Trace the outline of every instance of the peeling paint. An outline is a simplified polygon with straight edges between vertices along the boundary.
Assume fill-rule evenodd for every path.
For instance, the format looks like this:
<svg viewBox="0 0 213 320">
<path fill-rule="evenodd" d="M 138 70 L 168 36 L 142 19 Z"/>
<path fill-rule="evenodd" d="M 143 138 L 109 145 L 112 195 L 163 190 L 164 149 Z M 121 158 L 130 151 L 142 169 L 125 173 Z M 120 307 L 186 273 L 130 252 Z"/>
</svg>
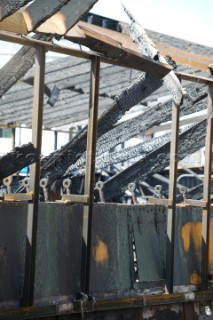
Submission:
<svg viewBox="0 0 213 320">
<path fill-rule="evenodd" d="M 185 252 L 188 253 L 190 249 L 190 246 L 193 245 L 195 250 L 195 253 L 199 263 L 201 263 L 201 258 L 202 228 L 202 222 L 195 222 L 189 221 L 191 222 L 187 222 L 182 228 L 181 231 L 181 235 L 183 243 L 183 247 Z M 211 245 L 213 241 L 213 218 L 211 218 L 210 221 L 210 237 L 209 242 L 210 240 L 209 255 L 209 267 L 210 273 L 213 273 L 213 246 Z M 200 276 L 195 272 L 191 275 L 190 279 L 192 284 L 199 284 L 200 282 Z"/>
<path fill-rule="evenodd" d="M 99 263 L 107 263 L 109 259 L 108 249 L 107 246 L 102 240 L 98 239 L 98 241 L 97 245 L 95 249 L 95 254 L 94 254 L 96 262 Z"/>
<path fill-rule="evenodd" d="M 201 282 L 201 277 L 198 273 L 194 271 L 191 275 L 190 278 L 190 283 L 196 285 L 200 284 Z"/>
</svg>

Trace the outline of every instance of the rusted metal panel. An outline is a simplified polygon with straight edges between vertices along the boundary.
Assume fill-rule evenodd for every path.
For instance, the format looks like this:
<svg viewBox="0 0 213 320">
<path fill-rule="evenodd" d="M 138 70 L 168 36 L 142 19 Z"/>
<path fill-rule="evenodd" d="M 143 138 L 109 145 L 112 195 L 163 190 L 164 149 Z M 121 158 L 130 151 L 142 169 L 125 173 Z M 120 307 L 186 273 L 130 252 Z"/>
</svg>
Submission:
<svg viewBox="0 0 213 320">
<path fill-rule="evenodd" d="M 166 208 L 162 206 L 157 206 L 151 205 L 145 206 L 135 205 L 130 208 L 131 215 L 133 224 L 133 228 L 135 240 L 136 252 L 138 264 L 138 274 L 140 282 L 147 281 L 154 281 L 166 278 L 165 277 L 165 263 L 166 241 Z"/>
<path fill-rule="evenodd" d="M 90 286 L 91 292 L 99 294 L 123 291 L 131 288 L 130 265 L 130 256 L 128 232 L 127 210 L 128 206 L 111 204 L 106 205 L 104 204 L 94 204 L 93 222 L 94 220 L 93 227 L 92 252 L 91 257 L 91 271 Z"/>
<path fill-rule="evenodd" d="M 182 206 L 177 208 L 176 223 L 176 230 L 175 241 L 176 245 L 175 250 L 175 262 L 174 281 L 176 285 L 189 285 L 199 286 L 201 283 L 201 261 L 202 227 L 202 209 L 197 207 Z M 210 221 L 210 238 L 209 261 L 209 278 L 212 278 L 213 270 L 213 248 L 212 244 L 213 238 L 213 208 L 211 208 Z"/>
<path fill-rule="evenodd" d="M 26 217 L 27 215 L 27 203 L 6 203 L 2 202 L 0 205 L 0 308 L 18 306 L 21 295 L 21 289 L 23 284 L 24 276 L 24 266 L 25 244 Z"/>
<path fill-rule="evenodd" d="M 143 294 L 139 286 L 134 286 L 134 278 L 131 274 L 132 270 L 133 256 L 132 240 L 129 232 L 133 230 L 138 268 L 138 281 L 147 283 L 165 278 L 166 244 L 166 226 L 167 210 L 164 206 L 149 205 L 143 206 L 137 205 L 133 206 L 110 204 L 94 204 L 91 259 L 90 293 L 96 297 L 106 298 L 113 295 L 124 297 L 134 296 L 132 301 L 137 302 L 137 297 Z M 50 203 L 40 203 L 39 207 L 36 264 L 35 291 L 35 301 L 36 305 L 64 303 L 72 301 L 80 290 L 81 274 L 82 225 L 83 205 L 78 204 Z M 27 203 L 19 202 L 0 202 L 0 309 L 18 307 L 22 297 L 24 276 L 25 252 L 25 233 L 27 221 Z M 201 207 L 178 206 L 176 212 L 174 280 L 175 290 L 182 290 L 180 286 L 185 285 L 187 290 L 194 290 L 201 282 L 201 240 L 202 236 Z M 170 303 L 175 304 L 184 303 L 188 301 L 203 301 L 202 297 L 192 291 L 190 295 L 163 295 L 163 304 Z M 210 229 L 209 277 L 213 276 L 213 256 L 212 252 L 213 222 L 213 211 L 211 209 Z M 160 305 L 159 295 L 155 295 L 151 300 L 144 296 L 144 306 Z M 204 300 L 212 300 L 211 295 L 206 290 Z M 175 298 L 180 300 L 170 300 Z"/>
<path fill-rule="evenodd" d="M 68 296 L 74 297 L 76 293 L 80 291 L 81 240 L 82 218 L 82 206 L 50 203 L 41 203 L 39 207 L 36 264 L 35 287 L 35 300 L 37 304 L 50 303 L 56 303 L 59 301 L 67 301 Z M 24 274 L 26 239 L 25 234 L 27 222 L 27 204 L 22 202 L 5 203 L 3 201 L 0 205 L 0 303 L 0 308 L 18 306 L 22 297 Z"/>
<path fill-rule="evenodd" d="M 76 293 L 80 291 L 80 277 L 81 255 L 81 250 L 82 242 L 81 238 L 82 226 L 82 206 L 78 205 L 47 203 L 42 203 L 39 207 L 37 244 L 36 268 L 35 287 L 35 299 L 37 303 L 54 301 L 54 302 L 67 300 L 69 296 L 75 297 Z"/>
</svg>

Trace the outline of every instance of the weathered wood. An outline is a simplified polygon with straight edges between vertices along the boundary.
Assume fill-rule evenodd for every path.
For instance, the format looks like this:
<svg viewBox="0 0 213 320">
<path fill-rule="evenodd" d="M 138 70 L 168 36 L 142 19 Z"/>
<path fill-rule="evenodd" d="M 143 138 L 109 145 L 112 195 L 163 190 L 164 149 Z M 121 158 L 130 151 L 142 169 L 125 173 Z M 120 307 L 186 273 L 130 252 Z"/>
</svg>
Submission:
<svg viewBox="0 0 213 320">
<path fill-rule="evenodd" d="M 44 0 L 40 1 L 36 0 L 23 11 L 22 13 L 24 17 L 28 32 L 34 31 L 36 28 L 53 15 L 71 0 Z"/>
<path fill-rule="evenodd" d="M 119 60 L 122 65 L 126 67 L 133 68 L 143 71 L 148 72 L 151 74 L 161 78 L 168 74 L 171 69 L 166 63 L 162 64 L 153 60 L 148 57 L 145 58 L 143 54 L 133 50 L 132 46 L 127 48 L 123 46 L 122 42 L 115 38 L 111 38 L 109 35 L 105 35 L 105 31 L 94 28 L 92 25 L 89 24 L 85 25 L 80 25 L 81 30 L 88 39 L 89 48 L 93 48 L 90 44 L 90 40 L 92 39 L 92 45 L 95 39 L 96 48 L 97 50 L 97 43 L 99 43 L 99 52 L 104 54 L 109 59 L 115 60 Z"/>
<path fill-rule="evenodd" d="M 14 0 L 0 0 L 0 21 L 6 17 L 10 15 L 11 15 L 22 7 L 26 5 L 28 3 L 32 1 L 33 0 L 18 0 L 20 1 Z"/>
<path fill-rule="evenodd" d="M 0 22 L 0 29 L 17 33 L 21 33 L 26 34 L 33 31 L 37 30 L 39 32 L 45 33 L 58 34 L 62 35 L 66 33 L 80 18 L 83 14 L 87 12 L 98 0 L 88 0 L 84 1 L 74 0 L 44 0 L 43 2 L 35 1 L 25 9 L 21 11 L 15 12 Z"/>
<path fill-rule="evenodd" d="M 105 182 L 103 187 L 104 197 L 106 201 L 110 201 L 114 196 L 119 194 L 127 188 L 128 183 L 133 182 L 146 180 L 150 176 L 156 173 L 161 171 L 169 165 L 170 155 L 170 143 L 167 143 L 162 146 L 158 148 L 154 151 L 150 153 L 145 157 Z M 206 128 L 206 120 L 204 120 L 183 133 L 179 137 L 179 146 L 178 159 L 181 160 L 187 156 L 195 152 L 204 146 L 205 142 Z"/>
<path fill-rule="evenodd" d="M 165 58 L 164 57 L 160 55 L 159 51 L 156 47 L 152 41 L 147 35 L 144 29 L 140 24 L 138 21 L 136 21 L 134 17 L 129 10 L 125 5 L 123 5 L 124 9 L 131 20 L 132 22 L 130 26 L 130 34 L 133 40 L 144 55 L 146 55 L 157 61 L 159 61 L 163 63 L 167 63 Z M 182 98 L 182 94 L 181 85 L 178 79 L 173 71 L 172 71 L 165 77 L 164 78 L 164 83 L 173 96 L 174 101 L 178 106 L 180 103 Z"/>
<path fill-rule="evenodd" d="M 98 0 L 72 0 L 62 7 L 60 11 L 55 14 L 49 19 L 45 22 L 39 27 L 37 29 L 38 32 L 55 34 L 64 35 L 68 30 L 74 26 L 85 13 L 89 11 Z"/>
<path fill-rule="evenodd" d="M 23 46 L 1 69 L 0 76 L 0 97 L 1 97 L 26 73 L 33 65 L 34 63 L 35 49 L 33 48 Z M 38 39 L 42 40 L 46 40 L 46 41 L 51 39 L 51 36 L 41 35 L 36 35 L 35 38 Z"/>
<path fill-rule="evenodd" d="M 34 144 L 30 143 L 20 147 L 16 147 L 15 149 L 4 156 L 3 155 L 0 159 L 0 179 L 6 178 L 7 177 L 15 173 L 25 167 L 29 165 L 30 165 L 38 160 L 38 153 L 36 149 L 33 145 Z"/>
<path fill-rule="evenodd" d="M 171 56 L 176 63 L 209 72 L 208 66 L 213 63 L 212 55 L 213 51 L 211 48 L 206 48 L 205 52 L 204 46 L 198 45 L 192 44 L 188 42 L 188 47 L 186 47 L 186 41 L 164 35 L 145 29 L 145 31 L 148 35 L 148 37 L 154 40 L 156 46 L 159 50 L 161 55 L 165 56 L 167 55 Z M 79 21 L 71 30 L 66 33 L 65 38 L 72 41 L 86 46 L 98 52 L 102 51 L 106 54 L 109 54 L 108 47 L 104 45 L 96 40 L 87 38 L 81 29 L 81 26 L 86 26 L 89 24 L 83 21 Z M 129 34 L 125 33 L 120 33 L 113 30 L 103 28 L 99 26 L 92 25 L 93 30 L 97 30 L 99 33 L 103 33 L 107 36 L 111 38 L 120 42 L 123 47 L 131 48 L 135 51 L 141 52 L 136 45 L 132 40 Z M 111 55 L 116 54 L 115 48 L 114 50 L 110 52 Z M 189 51 L 189 45 L 193 45 L 193 49 Z M 183 48 L 181 45 L 183 42 Z M 210 56 L 206 56 L 207 53 Z"/>
</svg>

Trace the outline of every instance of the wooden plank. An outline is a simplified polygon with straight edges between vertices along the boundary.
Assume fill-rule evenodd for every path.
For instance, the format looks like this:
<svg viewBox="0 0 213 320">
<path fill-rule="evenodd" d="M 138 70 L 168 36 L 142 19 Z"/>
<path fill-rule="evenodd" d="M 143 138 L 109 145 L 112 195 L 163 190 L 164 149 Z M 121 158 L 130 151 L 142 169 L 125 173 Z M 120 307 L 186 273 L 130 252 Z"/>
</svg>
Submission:
<svg viewBox="0 0 213 320">
<path fill-rule="evenodd" d="M 4 19 L 0 24 L 0 29 L 8 31 L 17 33 L 26 34 L 33 31 L 38 27 L 37 31 L 43 33 L 58 34 L 62 35 L 68 31 L 79 19 L 82 15 L 88 11 L 98 0 L 88 0 L 84 1 L 74 0 L 46 0 L 40 1 L 36 0 L 29 6 L 23 10 L 14 13 L 10 16 Z"/>
<path fill-rule="evenodd" d="M 36 28 L 62 8 L 66 3 L 70 1 L 71 0 L 41 0 L 43 1 L 36 0 L 22 12 L 27 26 L 28 32 L 35 30 Z"/>
<path fill-rule="evenodd" d="M 125 57 L 119 59 L 111 58 L 97 53 L 91 52 L 82 51 L 74 49 L 67 47 L 61 46 L 45 41 L 36 40 L 29 37 L 21 36 L 8 32 L 4 31 L 0 31 L 0 40 L 12 42 L 30 46 L 35 47 L 40 44 L 44 45 L 49 51 L 61 53 L 71 55 L 82 58 L 89 59 L 93 56 L 100 56 L 101 61 L 110 64 L 115 65 L 147 72 L 161 78 L 171 71 L 171 66 L 162 64 L 156 62 L 145 56 L 137 54 L 137 53 L 131 50 L 125 49 L 120 49 Z M 114 47 L 109 45 L 109 50 Z"/>
<path fill-rule="evenodd" d="M 24 6 L 32 0 L 21 0 L 17 1 L 5 0 L 0 2 L 0 21 L 6 17 L 10 15 L 11 15 L 22 7 Z"/>
<path fill-rule="evenodd" d="M 86 44 L 88 41 L 88 39 L 84 32 L 84 28 L 89 28 L 91 29 L 102 36 L 105 36 L 115 41 L 115 42 L 119 42 L 122 47 L 125 48 L 131 49 L 139 53 L 141 53 L 141 52 L 128 34 L 119 32 L 101 27 L 100 26 L 92 25 L 88 23 L 83 21 L 79 21 L 73 28 L 66 33 L 65 38 L 72 41 L 80 41 L 84 39 L 82 44 Z"/>
<path fill-rule="evenodd" d="M 0 23 L 0 29 L 12 32 L 23 34 L 27 34 L 28 32 L 27 24 L 26 23 L 22 12 L 16 12 L 10 16 L 6 18 L 1 22 Z"/>
<path fill-rule="evenodd" d="M 205 71 L 209 71 L 208 65 L 213 64 L 213 58 L 191 52 L 174 47 L 164 44 L 157 40 L 156 45 L 160 51 L 161 55 L 167 55 L 171 56 L 176 63 L 185 65 L 194 68 Z M 124 48 L 130 48 L 135 51 L 141 52 L 136 45 L 132 40 L 129 34 L 123 33 L 119 33 L 119 32 L 103 28 L 98 26 L 92 25 L 93 30 L 101 34 L 104 34 L 109 37 L 116 41 L 119 41 Z M 88 44 L 88 39 L 85 35 L 81 28 L 89 25 L 87 22 L 79 21 L 65 36 L 68 40 L 90 46 L 92 44 Z M 95 45 L 98 50 L 98 44 L 97 42 L 92 45 L 95 50 Z"/>
<path fill-rule="evenodd" d="M 15 12 L 11 15 L 3 20 L 0 24 L 0 29 L 8 31 L 15 32 L 23 34 L 26 34 L 32 31 L 50 17 L 62 8 L 62 6 L 71 0 L 62 0 L 64 1 L 56 0 L 44 0 L 38 4 L 38 0 L 36 0 L 30 5 L 26 9 Z"/>
<path fill-rule="evenodd" d="M 98 0 L 71 0 L 70 2 L 63 6 L 61 10 L 54 15 L 39 27 L 37 30 L 39 32 L 55 34 L 63 35 L 78 22 L 82 15 L 89 11 L 92 7 Z"/>
<path fill-rule="evenodd" d="M 107 34 L 105 34 L 105 28 L 103 33 L 96 29 L 94 30 L 93 26 L 89 24 L 85 25 L 81 25 L 80 29 L 83 31 L 84 35 L 90 39 L 94 39 L 100 43 L 105 45 L 104 51 L 100 52 L 106 54 L 108 59 L 112 58 L 114 61 L 115 57 L 118 62 L 119 59 L 120 64 L 127 67 L 131 68 L 135 68 L 139 70 L 142 70 L 149 73 L 161 78 L 163 77 L 171 71 L 171 66 L 167 65 L 157 62 L 141 54 L 138 50 L 134 51 L 131 47 L 125 48 L 122 43 L 119 39 L 112 38 Z M 111 55 L 111 50 L 116 49 L 116 55 L 114 54 Z"/>
</svg>

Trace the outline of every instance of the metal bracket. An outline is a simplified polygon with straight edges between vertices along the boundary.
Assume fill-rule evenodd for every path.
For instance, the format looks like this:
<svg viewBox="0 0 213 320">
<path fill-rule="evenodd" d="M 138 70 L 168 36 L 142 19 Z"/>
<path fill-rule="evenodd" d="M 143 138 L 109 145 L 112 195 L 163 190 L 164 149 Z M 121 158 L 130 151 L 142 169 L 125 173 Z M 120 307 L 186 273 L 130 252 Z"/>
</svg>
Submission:
<svg viewBox="0 0 213 320">
<path fill-rule="evenodd" d="M 12 177 L 7 177 L 9 178 L 5 178 L 4 185 L 6 185 L 8 189 L 8 194 L 4 194 L 4 201 L 32 201 L 33 199 L 33 194 L 34 193 L 30 192 L 29 182 L 29 178 L 27 177 L 24 178 L 21 182 L 22 188 L 23 186 L 26 190 L 26 193 L 11 193 L 11 189 L 10 186 L 12 181 Z M 10 193 L 9 191 L 10 189 Z"/>
<path fill-rule="evenodd" d="M 8 194 L 12 193 L 11 188 L 11 184 L 13 179 L 12 176 L 10 176 L 8 177 L 4 179 L 3 178 L 3 183 L 7 188 L 7 192 Z"/>
<path fill-rule="evenodd" d="M 135 192 L 136 188 L 136 184 L 134 183 L 129 183 L 128 185 L 128 189 L 131 193 L 132 194 L 132 198 L 133 204 L 138 204 L 138 203 Z"/>
<path fill-rule="evenodd" d="M 47 184 L 47 179 L 46 178 L 42 178 L 40 181 L 40 186 L 43 190 L 44 198 L 45 202 L 48 201 L 48 197 Z"/>
<path fill-rule="evenodd" d="M 70 189 L 69 188 L 71 185 L 71 179 L 67 178 L 65 179 L 64 179 L 62 184 L 66 191 L 66 194 L 69 195 L 70 193 Z"/>
<path fill-rule="evenodd" d="M 96 188 L 99 192 L 100 201 L 103 202 L 105 202 L 104 196 L 103 189 L 104 184 L 103 181 L 98 181 L 97 183 L 96 181 L 95 190 Z"/>
<path fill-rule="evenodd" d="M 90 196 L 86 195 L 70 194 L 70 192 L 69 188 L 71 184 L 71 179 L 68 178 L 64 179 L 62 184 L 66 191 L 66 194 L 62 194 L 62 201 L 66 201 L 74 203 L 81 203 L 88 204 L 89 202 L 89 197 Z"/>
</svg>

